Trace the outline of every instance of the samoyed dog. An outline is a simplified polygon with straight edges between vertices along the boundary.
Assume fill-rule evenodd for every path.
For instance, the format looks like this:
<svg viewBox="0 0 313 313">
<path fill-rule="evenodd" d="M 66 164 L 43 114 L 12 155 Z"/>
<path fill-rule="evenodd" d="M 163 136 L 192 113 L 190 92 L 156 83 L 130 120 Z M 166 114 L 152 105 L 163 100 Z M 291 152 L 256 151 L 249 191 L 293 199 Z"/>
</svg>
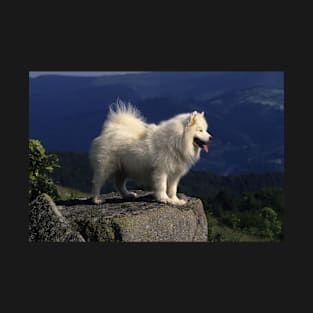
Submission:
<svg viewBox="0 0 313 313">
<path fill-rule="evenodd" d="M 185 201 L 177 197 L 177 186 L 181 178 L 199 158 L 201 149 L 208 153 L 207 143 L 213 138 L 207 131 L 207 123 L 204 117 L 204 112 L 200 113 L 196 112 L 179 114 L 168 120 L 163 121 L 158 124 L 148 124 L 134 106 L 118 101 L 114 107 L 110 107 L 109 113 L 99 136 L 93 140 L 90 151 L 90 160 L 93 173 L 93 180 L 92 199 L 95 204 L 101 203 L 100 192 L 103 185 L 108 178 L 113 178 L 117 190 L 123 198 L 136 198 L 136 193 L 128 191 L 126 187 L 127 180 L 133 180 L 143 185 L 148 190 L 152 191 L 157 201 L 176 205 L 185 205 Z"/>
</svg>

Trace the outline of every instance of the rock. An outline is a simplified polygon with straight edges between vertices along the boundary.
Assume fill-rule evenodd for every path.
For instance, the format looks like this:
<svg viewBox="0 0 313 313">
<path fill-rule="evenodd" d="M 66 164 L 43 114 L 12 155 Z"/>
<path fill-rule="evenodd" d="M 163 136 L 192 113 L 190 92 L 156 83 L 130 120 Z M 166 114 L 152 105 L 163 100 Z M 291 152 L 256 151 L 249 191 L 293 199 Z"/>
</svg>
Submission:
<svg viewBox="0 0 313 313">
<path fill-rule="evenodd" d="M 200 199 L 188 197 L 182 194 L 177 195 L 181 198 L 187 201 L 186 205 L 180 207 L 172 205 L 160 203 L 154 200 L 151 194 L 141 191 L 136 191 L 139 198 L 127 200 L 121 198 L 119 194 L 113 193 L 102 195 L 104 203 L 96 205 L 92 203 L 90 199 L 84 198 L 61 201 L 57 202 L 56 208 L 63 220 L 67 222 L 66 226 L 69 232 L 80 234 L 86 242 L 96 241 L 99 242 L 157 242 L 161 241 L 176 242 L 207 241 L 208 228 L 207 227 L 207 222 L 202 203 Z M 44 234 L 44 229 L 39 233 Z M 40 224 L 36 224 L 40 229 Z"/>
<path fill-rule="evenodd" d="M 69 223 L 62 215 L 51 198 L 46 194 L 42 194 L 30 203 L 29 222 L 29 241 L 38 241 L 61 242 L 85 242 L 84 238 L 77 231 L 73 230 Z"/>
</svg>

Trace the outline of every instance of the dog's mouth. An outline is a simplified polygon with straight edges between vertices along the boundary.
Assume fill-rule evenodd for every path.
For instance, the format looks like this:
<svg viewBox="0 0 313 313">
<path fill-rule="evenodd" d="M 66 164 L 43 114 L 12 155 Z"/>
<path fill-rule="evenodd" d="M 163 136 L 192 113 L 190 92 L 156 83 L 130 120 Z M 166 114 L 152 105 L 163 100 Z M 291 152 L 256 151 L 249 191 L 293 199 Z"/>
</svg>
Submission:
<svg viewBox="0 0 313 313">
<path fill-rule="evenodd" d="M 208 153 L 208 144 L 207 146 L 206 142 L 203 141 L 196 137 L 195 136 L 193 141 L 194 143 L 195 144 L 202 149 L 207 153 Z"/>
</svg>

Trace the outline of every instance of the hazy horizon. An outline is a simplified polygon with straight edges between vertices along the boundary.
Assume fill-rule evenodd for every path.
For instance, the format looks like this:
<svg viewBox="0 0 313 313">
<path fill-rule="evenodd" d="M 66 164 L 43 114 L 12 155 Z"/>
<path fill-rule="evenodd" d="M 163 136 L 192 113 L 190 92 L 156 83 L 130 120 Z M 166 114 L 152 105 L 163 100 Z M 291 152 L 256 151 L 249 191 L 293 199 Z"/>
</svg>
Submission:
<svg viewBox="0 0 313 313">
<path fill-rule="evenodd" d="M 122 75 L 136 73 L 142 73 L 144 72 L 132 71 L 128 72 L 110 71 L 29 71 L 29 77 L 31 78 L 35 78 L 41 76 L 48 75 L 52 75 L 73 76 L 79 76 L 79 77 L 83 76 L 87 77 L 94 76 L 102 76 L 106 75 L 110 76 L 115 75 Z"/>
</svg>

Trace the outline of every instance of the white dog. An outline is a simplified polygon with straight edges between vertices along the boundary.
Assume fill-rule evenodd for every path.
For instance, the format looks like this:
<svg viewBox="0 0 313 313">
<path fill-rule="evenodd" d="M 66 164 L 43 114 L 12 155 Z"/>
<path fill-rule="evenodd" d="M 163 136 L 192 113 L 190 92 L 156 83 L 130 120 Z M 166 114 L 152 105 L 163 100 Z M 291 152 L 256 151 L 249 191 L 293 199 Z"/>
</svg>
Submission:
<svg viewBox="0 0 313 313">
<path fill-rule="evenodd" d="M 142 184 L 148 189 L 153 191 L 155 199 L 161 202 L 184 206 L 185 201 L 177 198 L 176 193 L 179 180 L 199 158 L 201 149 L 208 151 L 207 142 L 213 138 L 207 131 L 207 124 L 204 116 L 204 112 L 200 113 L 196 111 L 177 115 L 170 119 L 162 122 L 158 125 L 145 123 L 138 110 L 129 104 L 126 106 L 122 101 L 117 101 L 115 110 L 111 107 L 108 117 L 103 126 L 100 136 L 93 140 L 90 153 L 91 166 L 94 172 L 93 179 L 93 202 L 97 204 L 101 203 L 100 194 L 101 188 L 106 180 L 110 178 L 114 179 L 116 188 L 123 198 L 136 197 L 136 193 L 127 191 L 126 182 L 129 178 Z"/>
</svg>

